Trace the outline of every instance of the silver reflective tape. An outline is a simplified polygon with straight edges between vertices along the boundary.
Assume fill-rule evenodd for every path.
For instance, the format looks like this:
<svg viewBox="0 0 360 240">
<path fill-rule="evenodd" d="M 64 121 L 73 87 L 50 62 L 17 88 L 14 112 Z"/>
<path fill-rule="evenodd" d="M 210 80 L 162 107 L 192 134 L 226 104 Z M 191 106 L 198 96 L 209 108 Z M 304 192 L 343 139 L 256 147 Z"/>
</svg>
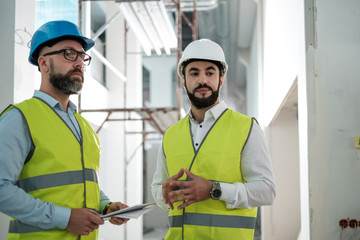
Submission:
<svg viewBox="0 0 360 240">
<path fill-rule="evenodd" d="M 171 216 L 168 218 L 170 227 L 181 227 L 184 225 L 193 225 L 213 227 L 241 228 L 250 229 L 255 229 L 256 218 L 254 217 L 235 216 L 223 215 L 204 214 L 200 213 L 185 213 L 184 218 L 182 215 L 176 216 Z"/>
<path fill-rule="evenodd" d="M 19 180 L 16 185 L 28 192 L 36 190 L 73 184 L 84 183 L 84 178 L 83 171 L 79 170 L 80 171 L 73 171 L 57 173 L 38 176 L 20 180 Z M 85 180 L 94 182 L 98 183 L 97 172 L 91 169 L 85 169 Z"/>
</svg>

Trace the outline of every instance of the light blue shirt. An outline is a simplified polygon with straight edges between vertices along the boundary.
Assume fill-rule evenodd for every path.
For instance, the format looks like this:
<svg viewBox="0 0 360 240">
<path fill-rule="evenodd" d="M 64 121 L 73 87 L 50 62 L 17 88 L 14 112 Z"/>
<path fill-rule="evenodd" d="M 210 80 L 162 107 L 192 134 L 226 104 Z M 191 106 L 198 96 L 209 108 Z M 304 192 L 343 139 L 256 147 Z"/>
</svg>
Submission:
<svg viewBox="0 0 360 240">
<path fill-rule="evenodd" d="M 0 211 L 7 215 L 17 219 L 24 223 L 46 229 L 57 228 L 62 229 L 66 229 L 71 213 L 71 209 L 59 206 L 34 198 L 15 185 L 18 179 L 26 159 L 30 151 L 34 148 L 27 127 L 27 125 L 18 109 L 11 109 L 0 118 Z M 50 105 L 69 127 L 79 141 L 80 139 L 80 133 L 78 124 L 74 115 L 76 107 L 70 100 L 66 111 L 63 110 L 61 104 L 56 100 L 50 96 L 36 89 L 33 96 L 41 99 Z M 100 190 L 100 209 L 103 209 L 106 204 L 111 200 Z"/>
</svg>

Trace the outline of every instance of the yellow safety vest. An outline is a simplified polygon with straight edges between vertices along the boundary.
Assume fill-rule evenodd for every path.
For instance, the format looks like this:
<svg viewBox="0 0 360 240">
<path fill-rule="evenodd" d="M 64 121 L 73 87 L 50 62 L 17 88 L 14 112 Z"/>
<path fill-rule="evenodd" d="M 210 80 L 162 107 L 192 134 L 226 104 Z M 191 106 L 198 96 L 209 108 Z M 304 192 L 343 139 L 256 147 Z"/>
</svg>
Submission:
<svg viewBox="0 0 360 240">
<path fill-rule="evenodd" d="M 76 112 L 75 115 L 81 131 L 81 140 L 79 142 L 70 129 L 51 107 L 41 100 L 36 98 L 32 98 L 9 108 L 15 108 L 19 109 L 27 123 L 32 141 L 35 147 L 33 154 L 29 161 L 24 164 L 22 171 L 17 182 L 17 185 L 35 198 L 61 206 L 69 208 L 88 208 L 99 212 L 100 204 L 100 192 L 97 174 L 99 170 L 100 146 L 98 137 L 88 122 Z M 80 237 L 64 229 L 42 229 L 36 226 L 26 224 L 16 219 L 11 219 L 9 228 L 8 239 L 24 239 L 28 240 L 51 239 L 71 240 L 76 239 L 80 239 Z M 81 236 L 81 239 L 97 239 L 98 231 L 96 230 L 88 236 Z"/>
<path fill-rule="evenodd" d="M 205 178 L 212 181 L 229 183 L 240 182 L 244 182 L 241 171 L 241 153 L 251 131 L 253 120 L 249 117 L 227 109 L 212 127 L 201 144 L 197 152 L 193 147 L 190 129 L 189 115 L 172 126 L 165 132 L 163 142 L 163 148 L 166 159 L 168 171 L 170 176 L 176 175 L 181 168 L 188 168 L 194 174 Z M 191 240 L 228 239 L 237 239 L 246 240 L 253 239 L 257 212 L 257 208 L 249 209 L 227 209 L 224 201 L 209 199 L 205 201 L 194 203 L 182 210 L 176 210 L 181 203 L 174 204 L 174 210 L 169 210 L 169 230 L 165 238 L 169 240 L 176 240 L 180 239 Z M 187 180 L 185 174 L 180 180 Z"/>
</svg>

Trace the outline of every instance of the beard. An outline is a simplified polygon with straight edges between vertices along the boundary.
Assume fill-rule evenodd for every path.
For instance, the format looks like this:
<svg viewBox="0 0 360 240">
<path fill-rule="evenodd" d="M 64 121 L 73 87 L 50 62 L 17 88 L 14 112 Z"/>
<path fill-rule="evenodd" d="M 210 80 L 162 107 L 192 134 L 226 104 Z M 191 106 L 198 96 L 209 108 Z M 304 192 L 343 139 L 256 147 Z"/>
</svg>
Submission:
<svg viewBox="0 0 360 240">
<path fill-rule="evenodd" d="M 193 90 L 193 93 L 192 93 L 188 90 L 186 85 L 185 84 L 186 91 L 190 101 L 194 107 L 195 106 L 197 109 L 201 109 L 209 107 L 213 105 L 217 100 L 219 96 L 220 82 L 220 80 L 218 86 L 217 90 L 214 91 L 211 87 L 205 84 L 204 85 L 200 85 Z M 204 87 L 209 89 L 211 91 L 211 95 L 209 97 L 205 98 L 200 98 L 195 96 L 195 91 L 200 88 L 204 88 Z"/>
<path fill-rule="evenodd" d="M 68 95 L 75 94 L 79 93 L 81 91 L 83 84 L 83 72 L 79 69 L 75 69 L 70 71 L 66 74 L 55 73 L 53 63 L 50 59 L 50 81 L 53 87 Z M 77 72 L 81 73 L 82 77 L 81 79 L 77 77 L 73 79 L 71 79 L 71 75 L 76 72 Z"/>
</svg>

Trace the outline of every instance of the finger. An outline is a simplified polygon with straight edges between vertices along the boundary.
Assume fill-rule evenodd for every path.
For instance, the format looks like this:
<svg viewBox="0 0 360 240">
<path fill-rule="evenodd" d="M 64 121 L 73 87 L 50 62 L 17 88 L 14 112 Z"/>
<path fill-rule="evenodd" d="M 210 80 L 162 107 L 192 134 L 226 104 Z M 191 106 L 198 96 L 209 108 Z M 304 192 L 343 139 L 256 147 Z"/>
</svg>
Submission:
<svg viewBox="0 0 360 240">
<path fill-rule="evenodd" d="M 120 202 L 117 202 L 115 206 L 116 206 L 117 210 L 123 209 L 128 207 L 129 206 Z"/>
<path fill-rule="evenodd" d="M 114 219 L 112 218 L 109 222 L 115 225 L 121 225 L 125 222 L 121 219 Z"/>
<path fill-rule="evenodd" d="M 168 196 L 170 199 L 175 197 L 178 196 L 187 195 L 191 195 L 196 189 L 191 187 L 193 186 L 190 184 L 181 184 L 183 188 L 178 190 L 172 191 L 168 193 Z"/>
<path fill-rule="evenodd" d="M 163 191 L 163 199 L 165 204 L 168 204 L 168 200 L 165 193 Z"/>
<path fill-rule="evenodd" d="M 173 204 L 170 200 L 168 203 L 168 204 L 171 210 L 175 209 L 174 208 Z"/>
<path fill-rule="evenodd" d="M 183 168 L 181 169 L 180 170 L 177 174 L 172 177 L 171 178 L 171 179 L 176 180 L 177 180 L 182 177 L 184 173 L 184 169 Z"/>
<path fill-rule="evenodd" d="M 186 175 L 192 179 L 193 179 L 197 177 L 198 176 L 192 173 L 187 169 L 185 169 L 185 171 Z"/>
<path fill-rule="evenodd" d="M 167 188 L 163 186 L 162 190 L 162 194 L 165 204 L 169 203 L 168 202 L 168 193 Z"/>
<path fill-rule="evenodd" d="M 192 199 L 193 198 L 189 195 L 182 195 L 184 196 L 175 197 L 170 200 L 171 204 L 178 202 L 180 202 Z"/>
<path fill-rule="evenodd" d="M 175 181 L 177 182 L 173 182 L 173 186 L 174 185 L 178 187 L 182 187 L 187 188 L 193 187 L 191 186 L 195 183 L 192 181 Z"/>
<path fill-rule="evenodd" d="M 95 230 L 90 227 L 85 227 L 84 231 L 83 229 L 83 234 L 81 235 L 90 235 L 88 234 L 92 232 Z"/>
<path fill-rule="evenodd" d="M 112 217 L 110 221 L 112 223 L 116 225 L 120 225 L 125 223 L 130 219 L 128 218 L 122 218 L 116 217 Z"/>
<path fill-rule="evenodd" d="M 96 225 L 100 225 L 104 224 L 104 219 L 100 217 L 100 215 L 98 214 L 96 215 L 94 215 L 90 216 L 90 220 L 92 224 Z"/>
<path fill-rule="evenodd" d="M 168 180 L 168 181 L 164 183 L 162 189 L 162 193 L 165 204 L 168 204 L 169 202 L 169 194 L 172 190 L 174 186 L 174 181 L 172 180 Z"/>
<path fill-rule="evenodd" d="M 96 216 L 97 216 L 101 215 L 99 214 L 95 211 L 91 209 L 86 209 L 87 212 L 92 214 Z"/>
<path fill-rule="evenodd" d="M 92 223 L 90 228 L 94 230 L 94 229 L 98 229 L 99 227 L 99 225 L 97 224 Z"/>
<path fill-rule="evenodd" d="M 121 205 L 121 209 L 128 208 L 129 206 L 125 204 L 122 203 Z"/>
<path fill-rule="evenodd" d="M 186 201 L 186 202 L 182 204 L 177 207 L 178 210 L 181 210 L 195 202 L 196 201 L 188 200 L 190 201 Z"/>
</svg>

